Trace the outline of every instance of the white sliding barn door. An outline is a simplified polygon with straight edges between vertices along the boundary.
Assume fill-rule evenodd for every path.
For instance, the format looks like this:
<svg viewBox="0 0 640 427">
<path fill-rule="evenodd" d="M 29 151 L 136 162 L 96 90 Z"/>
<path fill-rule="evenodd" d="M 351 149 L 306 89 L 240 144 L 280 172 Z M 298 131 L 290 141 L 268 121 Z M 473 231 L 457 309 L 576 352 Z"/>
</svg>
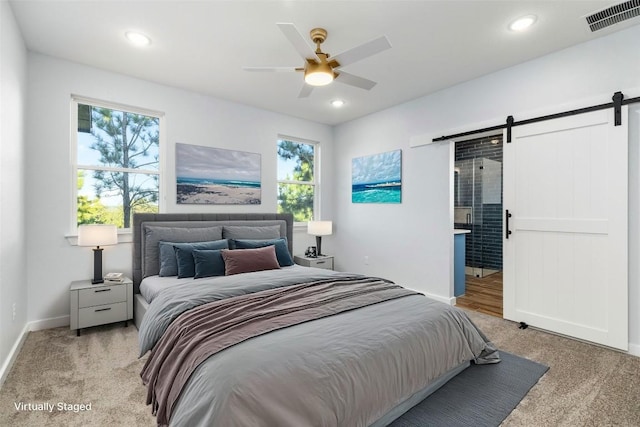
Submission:
<svg viewBox="0 0 640 427">
<path fill-rule="evenodd" d="M 627 107 L 622 107 L 622 126 L 613 126 L 613 108 L 525 125 L 512 127 L 512 143 L 504 143 L 504 208 L 511 213 L 508 224 L 511 235 L 504 237 L 504 318 L 585 340 L 624 350 L 628 350 L 628 259 L 627 232 L 628 200 Z"/>
</svg>

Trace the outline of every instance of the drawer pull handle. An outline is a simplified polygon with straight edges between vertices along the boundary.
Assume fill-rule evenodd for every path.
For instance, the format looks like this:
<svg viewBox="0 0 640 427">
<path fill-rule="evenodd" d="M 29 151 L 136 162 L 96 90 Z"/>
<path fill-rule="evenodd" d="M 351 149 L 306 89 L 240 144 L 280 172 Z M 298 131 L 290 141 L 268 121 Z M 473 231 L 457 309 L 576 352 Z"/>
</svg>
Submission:
<svg viewBox="0 0 640 427">
<path fill-rule="evenodd" d="M 107 292 L 112 290 L 109 288 L 106 289 L 94 290 L 94 293 L 103 292 Z"/>
<path fill-rule="evenodd" d="M 98 312 L 111 310 L 111 307 L 108 308 L 96 309 L 95 312 Z"/>
<path fill-rule="evenodd" d="M 323 264 L 327 262 L 325 261 L 320 261 L 316 262 L 316 264 Z"/>
</svg>

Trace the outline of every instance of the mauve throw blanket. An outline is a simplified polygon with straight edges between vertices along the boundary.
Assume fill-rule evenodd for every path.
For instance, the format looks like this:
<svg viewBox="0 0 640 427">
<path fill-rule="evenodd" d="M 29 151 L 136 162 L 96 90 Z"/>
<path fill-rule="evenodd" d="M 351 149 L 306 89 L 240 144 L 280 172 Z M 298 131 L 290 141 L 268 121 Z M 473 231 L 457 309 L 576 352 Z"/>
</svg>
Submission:
<svg viewBox="0 0 640 427">
<path fill-rule="evenodd" d="M 188 380 L 196 368 L 209 357 L 227 348 L 251 338 L 276 330 L 382 302 L 418 294 L 383 279 L 363 277 L 353 277 L 314 281 L 282 288 L 277 288 L 229 298 L 201 305 L 185 312 L 174 320 L 153 349 L 141 373 L 144 384 L 148 386 L 147 404 L 151 404 L 159 425 L 168 425 L 175 404 Z"/>
</svg>

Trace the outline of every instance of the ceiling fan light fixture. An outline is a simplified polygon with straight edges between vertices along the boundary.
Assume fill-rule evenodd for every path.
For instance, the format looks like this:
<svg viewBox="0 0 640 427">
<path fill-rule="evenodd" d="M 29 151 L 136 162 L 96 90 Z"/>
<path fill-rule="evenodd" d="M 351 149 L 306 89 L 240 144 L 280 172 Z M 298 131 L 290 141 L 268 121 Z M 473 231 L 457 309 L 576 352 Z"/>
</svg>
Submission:
<svg viewBox="0 0 640 427">
<path fill-rule="evenodd" d="M 313 72 L 307 72 L 305 75 L 305 82 L 312 86 L 324 86 L 330 84 L 333 80 L 333 74 L 323 71 L 317 71 Z"/>
<path fill-rule="evenodd" d="M 320 63 L 308 63 L 305 70 L 304 77 L 306 83 L 312 86 L 324 86 L 329 84 L 333 81 L 334 77 L 334 73 L 330 65 L 322 57 Z"/>
<path fill-rule="evenodd" d="M 327 54 L 320 52 L 316 52 L 321 62 L 316 62 L 312 60 L 307 60 L 307 65 L 304 70 L 304 80 L 308 85 L 315 86 L 325 86 L 332 82 L 334 77 L 333 70 L 327 61 Z"/>
</svg>

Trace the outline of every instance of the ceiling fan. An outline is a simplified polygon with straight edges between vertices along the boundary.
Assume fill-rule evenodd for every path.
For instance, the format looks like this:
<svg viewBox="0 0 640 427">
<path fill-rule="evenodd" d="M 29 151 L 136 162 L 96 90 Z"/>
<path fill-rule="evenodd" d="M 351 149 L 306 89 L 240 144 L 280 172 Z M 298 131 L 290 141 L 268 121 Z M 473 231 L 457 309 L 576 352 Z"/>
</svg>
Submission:
<svg viewBox="0 0 640 427">
<path fill-rule="evenodd" d="M 317 45 L 315 50 L 311 47 L 292 23 L 278 23 L 277 25 L 292 45 L 305 61 L 304 67 L 242 67 L 247 71 L 286 72 L 295 71 L 304 73 L 304 79 L 305 83 L 297 97 L 301 98 L 308 97 L 315 86 L 323 86 L 335 81 L 367 90 L 372 89 L 377 83 L 368 79 L 344 72 L 341 68 L 391 48 L 390 42 L 384 35 L 373 40 L 348 50 L 330 58 L 329 54 L 321 51 L 321 44 L 327 39 L 327 31 L 322 28 L 315 28 L 310 31 L 311 40 Z"/>
</svg>

